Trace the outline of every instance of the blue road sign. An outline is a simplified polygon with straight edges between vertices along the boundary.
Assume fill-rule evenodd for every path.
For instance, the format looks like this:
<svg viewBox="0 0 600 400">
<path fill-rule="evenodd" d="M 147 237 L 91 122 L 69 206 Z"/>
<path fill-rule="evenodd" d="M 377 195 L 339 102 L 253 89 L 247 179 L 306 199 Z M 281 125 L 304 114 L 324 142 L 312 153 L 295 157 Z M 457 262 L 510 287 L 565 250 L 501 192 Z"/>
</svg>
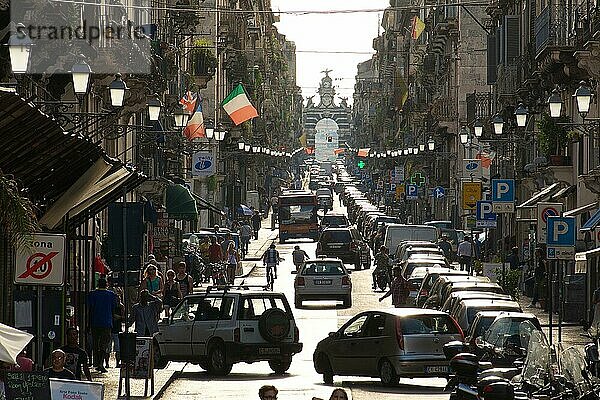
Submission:
<svg viewBox="0 0 600 400">
<path fill-rule="evenodd" d="M 434 198 L 443 198 L 445 195 L 445 190 L 443 187 L 439 186 L 435 188 L 434 188 L 432 194 Z"/>
<path fill-rule="evenodd" d="M 515 181 L 512 179 L 492 179 L 492 202 L 515 202 Z"/>
<path fill-rule="evenodd" d="M 406 199 L 410 200 L 414 200 L 418 199 L 418 185 L 416 184 L 407 184 L 406 187 Z"/>
<path fill-rule="evenodd" d="M 547 246 L 575 246 L 576 230 L 576 226 L 575 217 L 568 217 L 548 216 L 547 221 Z"/>
<path fill-rule="evenodd" d="M 493 206 L 491 201 L 487 201 L 477 201 L 476 206 L 476 227 L 489 228 L 495 228 L 497 225 L 497 214 L 493 212 Z"/>
</svg>

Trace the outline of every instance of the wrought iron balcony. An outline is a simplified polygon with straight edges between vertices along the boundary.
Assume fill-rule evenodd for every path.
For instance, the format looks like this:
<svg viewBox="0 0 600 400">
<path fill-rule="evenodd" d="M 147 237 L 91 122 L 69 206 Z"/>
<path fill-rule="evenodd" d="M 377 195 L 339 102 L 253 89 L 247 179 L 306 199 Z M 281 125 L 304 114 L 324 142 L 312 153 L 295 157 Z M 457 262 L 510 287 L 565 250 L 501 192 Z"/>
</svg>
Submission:
<svg viewBox="0 0 600 400">
<path fill-rule="evenodd" d="M 467 123 L 472 124 L 478 119 L 482 121 L 488 120 L 492 116 L 493 110 L 493 94 L 488 92 L 474 92 L 466 95 L 467 117 Z"/>
<path fill-rule="evenodd" d="M 536 58 L 541 57 L 547 50 L 573 47 L 575 44 L 575 24 L 578 23 L 579 14 L 579 10 L 561 1 L 551 0 L 546 7 L 541 10 L 540 14 L 536 16 L 534 25 L 535 37 L 535 52 Z"/>
<path fill-rule="evenodd" d="M 443 96 L 438 98 L 433 101 L 432 106 L 432 115 L 440 122 L 451 122 L 455 123 L 458 117 L 457 106 L 455 99 L 451 97 L 447 96 Z"/>
<path fill-rule="evenodd" d="M 514 96 L 522 89 L 522 85 L 528 75 L 528 68 L 527 59 L 524 57 L 519 57 L 511 62 L 509 65 L 499 65 L 497 68 L 497 74 L 496 89 L 498 96 Z"/>
</svg>

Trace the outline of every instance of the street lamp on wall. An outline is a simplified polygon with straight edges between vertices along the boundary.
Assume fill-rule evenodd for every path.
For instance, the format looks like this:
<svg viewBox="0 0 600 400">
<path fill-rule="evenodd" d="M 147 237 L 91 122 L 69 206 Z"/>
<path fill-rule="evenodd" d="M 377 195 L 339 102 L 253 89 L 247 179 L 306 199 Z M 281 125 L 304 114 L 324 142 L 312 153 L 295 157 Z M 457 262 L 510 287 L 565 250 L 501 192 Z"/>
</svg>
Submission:
<svg viewBox="0 0 600 400">
<path fill-rule="evenodd" d="M 184 128 L 187 124 L 189 118 L 189 114 L 180 106 L 179 106 L 175 109 L 174 113 L 175 127 L 180 128 Z M 208 138 L 208 133 L 209 129 L 208 124 L 206 127 L 206 132 Z"/>
<path fill-rule="evenodd" d="M 116 74 L 115 78 L 109 87 L 110 96 L 111 100 L 112 107 L 121 107 L 123 106 L 125 91 L 128 89 L 126 83 L 122 79 L 121 74 Z"/>
<path fill-rule="evenodd" d="M 576 90 L 573 96 L 576 98 L 578 111 L 584 120 L 589 110 L 592 97 L 592 93 L 590 89 L 587 85 L 585 81 L 581 81 L 579 86 Z"/>
<path fill-rule="evenodd" d="M 251 146 L 250 144 L 245 144 L 245 149 L 244 147 L 245 152 L 250 152 Z"/>
<path fill-rule="evenodd" d="M 419 144 L 419 150 L 420 152 L 424 152 L 425 150 L 425 145 L 426 144 L 423 143 Z"/>
<path fill-rule="evenodd" d="M 216 140 L 220 142 L 223 141 L 227 132 L 227 131 L 221 129 L 217 129 L 215 130 L 214 131 L 214 136 Z"/>
<path fill-rule="evenodd" d="M 92 72 L 90 67 L 85 61 L 82 62 L 74 65 L 71 72 L 72 74 L 73 85 L 75 94 L 80 95 L 86 94 L 88 89 L 89 83 L 89 79 Z"/>
<path fill-rule="evenodd" d="M 460 131 L 459 137 L 460 139 L 460 143 L 464 145 L 467 144 L 469 137 L 469 133 L 467 129 L 463 126 Z"/>
<path fill-rule="evenodd" d="M 430 138 L 428 142 L 427 143 L 429 152 L 430 151 L 434 151 L 435 149 L 435 142 L 433 138 Z"/>
<path fill-rule="evenodd" d="M 516 109 L 514 113 L 515 114 L 517 126 L 522 128 L 526 126 L 527 122 L 528 112 L 527 108 L 522 104 L 524 103 L 520 103 Z"/>
<path fill-rule="evenodd" d="M 155 94 L 152 98 L 148 100 L 147 104 L 149 119 L 152 121 L 158 121 L 162 107 L 162 103 L 157 94 Z"/>
<path fill-rule="evenodd" d="M 215 134 L 215 130 L 214 123 L 212 120 L 207 120 L 205 123 L 205 130 L 207 139 L 211 139 L 213 138 Z"/>
<path fill-rule="evenodd" d="M 504 126 L 504 121 L 501 115 L 500 114 L 496 114 L 493 119 L 492 122 L 494 133 L 497 135 L 502 135 Z"/>
<path fill-rule="evenodd" d="M 479 119 L 477 120 L 476 120 L 473 126 L 474 130 L 474 133 L 477 138 L 480 138 L 483 134 L 483 124 Z"/>
<path fill-rule="evenodd" d="M 548 103 L 550 112 L 550 116 L 553 118 L 557 118 L 560 117 L 562 108 L 562 99 L 559 91 L 556 87 L 552 92 L 552 93 L 548 99 Z"/>
<path fill-rule="evenodd" d="M 16 31 L 10 37 L 8 43 L 11 65 L 12 73 L 19 74 L 26 73 L 28 69 L 31 52 L 32 44 L 31 38 L 27 35 L 25 26 L 20 22 L 16 27 Z"/>
<path fill-rule="evenodd" d="M 238 150 L 243 151 L 245 147 L 245 143 L 243 141 L 239 141 L 241 142 L 238 142 Z"/>
</svg>

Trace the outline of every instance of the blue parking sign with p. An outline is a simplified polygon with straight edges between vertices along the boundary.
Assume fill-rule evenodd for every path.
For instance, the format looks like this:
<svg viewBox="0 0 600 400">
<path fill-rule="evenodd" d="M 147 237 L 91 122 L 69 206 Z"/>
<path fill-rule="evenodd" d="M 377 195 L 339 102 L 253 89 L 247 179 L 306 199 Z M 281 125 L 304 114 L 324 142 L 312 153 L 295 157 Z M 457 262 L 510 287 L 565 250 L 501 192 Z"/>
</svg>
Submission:
<svg viewBox="0 0 600 400">
<path fill-rule="evenodd" d="M 547 221 L 547 246 L 575 246 L 576 230 L 576 224 L 575 217 L 570 217 L 548 216 Z"/>
<path fill-rule="evenodd" d="M 492 179 L 492 202 L 515 202 L 515 181 L 512 179 Z"/>
<path fill-rule="evenodd" d="M 477 201 L 476 206 L 476 216 L 477 220 L 486 221 L 496 221 L 496 214 L 491 210 L 493 209 L 491 201 Z"/>
<path fill-rule="evenodd" d="M 418 185 L 414 184 L 407 184 L 406 187 L 406 199 L 413 200 L 419 199 L 418 198 Z"/>
</svg>

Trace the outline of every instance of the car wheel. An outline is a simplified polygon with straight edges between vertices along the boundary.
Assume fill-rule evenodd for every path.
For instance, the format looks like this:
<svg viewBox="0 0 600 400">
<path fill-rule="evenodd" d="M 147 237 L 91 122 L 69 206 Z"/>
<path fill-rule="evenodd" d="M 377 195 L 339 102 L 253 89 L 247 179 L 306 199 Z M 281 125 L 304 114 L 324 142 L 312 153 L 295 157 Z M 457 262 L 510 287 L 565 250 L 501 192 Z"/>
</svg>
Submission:
<svg viewBox="0 0 600 400">
<path fill-rule="evenodd" d="M 344 307 L 349 308 L 353 307 L 352 306 L 352 298 L 351 293 L 344 298 L 343 303 Z"/>
<path fill-rule="evenodd" d="M 323 381 L 326 384 L 333 384 L 333 375 L 334 377 L 333 371 L 331 365 L 327 356 L 323 355 L 321 355 L 321 359 L 320 363 L 322 367 L 322 371 Z"/>
<path fill-rule="evenodd" d="M 222 344 L 215 344 L 210 347 L 208 355 L 208 369 L 209 373 L 220 376 L 228 375 L 232 368 L 232 364 L 226 362 L 225 350 Z"/>
<path fill-rule="evenodd" d="M 154 358 L 154 367 L 157 369 L 163 369 L 167 366 L 168 362 L 161 354 L 159 346 L 157 342 L 153 340 Z"/>
<path fill-rule="evenodd" d="M 292 361 L 291 357 L 279 360 L 270 360 L 269 363 L 270 368 L 277 374 L 284 374 L 290 367 Z"/>
<path fill-rule="evenodd" d="M 381 362 L 379 370 L 380 379 L 384 385 L 389 386 L 395 385 L 399 383 L 399 378 L 393 366 L 389 360 L 386 359 Z"/>
<path fill-rule="evenodd" d="M 302 298 L 299 296 L 295 296 L 294 302 L 295 306 L 295 308 L 299 309 L 302 308 Z"/>
</svg>

